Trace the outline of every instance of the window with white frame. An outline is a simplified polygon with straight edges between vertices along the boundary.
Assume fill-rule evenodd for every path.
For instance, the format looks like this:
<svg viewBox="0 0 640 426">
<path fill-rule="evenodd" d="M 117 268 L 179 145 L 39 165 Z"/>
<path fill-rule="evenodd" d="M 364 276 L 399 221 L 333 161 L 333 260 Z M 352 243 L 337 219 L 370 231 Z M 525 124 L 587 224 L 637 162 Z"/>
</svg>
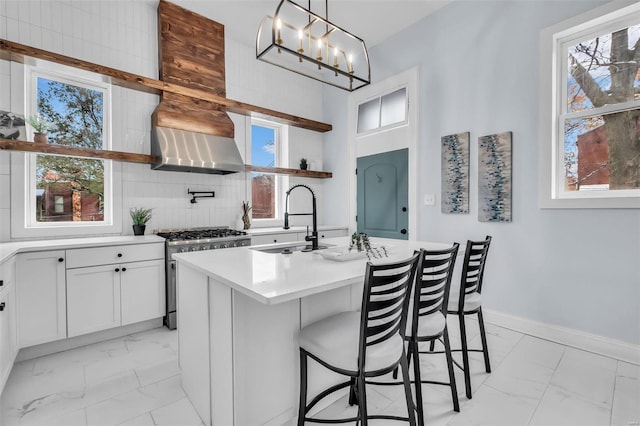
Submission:
<svg viewBox="0 0 640 426">
<path fill-rule="evenodd" d="M 251 165 L 262 167 L 288 167 L 288 156 L 286 138 L 286 126 L 264 120 L 251 119 Z M 264 172 L 251 172 L 251 181 L 252 215 L 253 220 L 274 220 L 282 218 L 283 214 L 282 202 L 284 195 L 285 187 L 288 183 L 287 177 L 282 175 Z"/>
<path fill-rule="evenodd" d="M 111 170 L 111 160 L 94 159 L 70 156 L 58 156 L 43 154 L 28 154 L 27 159 L 26 193 L 26 227 L 31 228 L 46 228 L 100 225 L 111 224 L 112 213 Z M 110 91 L 108 85 L 55 72 L 45 71 L 34 67 L 29 69 L 27 76 L 27 87 L 29 98 L 28 109 L 30 116 L 36 116 L 45 124 L 49 144 L 72 147 L 89 148 L 99 150 L 110 148 L 109 129 L 109 113 Z"/>
<path fill-rule="evenodd" d="M 543 114 L 543 120 L 551 119 L 551 155 L 541 161 L 551 160 L 551 199 L 562 200 L 583 199 L 590 200 L 640 197 L 640 8 L 636 5 L 602 14 L 548 35 L 550 39 L 542 41 L 553 44 L 552 61 L 542 60 L 554 67 L 551 88 L 553 117 Z M 606 207 L 606 204 L 594 204 L 582 203 L 581 207 Z"/>
<path fill-rule="evenodd" d="M 357 124 L 357 134 L 363 134 L 388 129 L 400 125 L 406 124 L 408 102 L 406 86 L 381 96 L 376 97 L 358 105 Z"/>
</svg>

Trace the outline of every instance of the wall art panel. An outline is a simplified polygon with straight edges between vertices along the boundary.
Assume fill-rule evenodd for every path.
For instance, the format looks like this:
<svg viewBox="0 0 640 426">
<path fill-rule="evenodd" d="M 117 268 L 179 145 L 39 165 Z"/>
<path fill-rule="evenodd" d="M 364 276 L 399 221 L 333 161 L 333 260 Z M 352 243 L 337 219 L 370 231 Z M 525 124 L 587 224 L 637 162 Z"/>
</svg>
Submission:
<svg viewBox="0 0 640 426">
<path fill-rule="evenodd" d="M 512 218 L 512 132 L 502 133 L 479 137 L 478 142 L 478 218 L 480 222 L 510 222 Z"/>
<path fill-rule="evenodd" d="M 448 135 L 441 138 L 442 147 L 441 150 L 441 209 L 442 213 L 469 213 L 469 148 L 470 132 Z"/>
</svg>

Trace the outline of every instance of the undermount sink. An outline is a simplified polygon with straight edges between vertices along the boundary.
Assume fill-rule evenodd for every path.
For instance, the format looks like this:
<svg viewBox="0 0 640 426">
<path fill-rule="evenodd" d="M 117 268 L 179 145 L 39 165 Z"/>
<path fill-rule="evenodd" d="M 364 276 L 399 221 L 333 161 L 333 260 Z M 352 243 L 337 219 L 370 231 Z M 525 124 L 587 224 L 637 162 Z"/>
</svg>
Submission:
<svg viewBox="0 0 640 426">
<path fill-rule="evenodd" d="M 306 252 L 311 252 L 312 248 L 311 244 L 303 243 L 294 243 L 296 244 L 282 245 L 272 246 L 254 247 L 250 247 L 251 249 L 265 253 L 278 254 L 290 254 L 297 251 Z M 333 245 L 319 245 L 317 249 L 325 249 L 330 247 Z"/>
</svg>

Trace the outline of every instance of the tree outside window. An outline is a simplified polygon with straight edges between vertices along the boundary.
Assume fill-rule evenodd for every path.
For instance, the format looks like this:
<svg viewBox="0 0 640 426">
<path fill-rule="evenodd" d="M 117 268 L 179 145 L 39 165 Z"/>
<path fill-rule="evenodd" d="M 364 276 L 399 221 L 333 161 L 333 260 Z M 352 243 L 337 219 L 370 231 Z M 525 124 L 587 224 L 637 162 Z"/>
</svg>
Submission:
<svg viewBox="0 0 640 426">
<path fill-rule="evenodd" d="M 103 221 L 105 202 L 105 160 L 98 160 L 65 156 L 40 155 L 36 156 L 35 173 L 36 199 L 36 222 L 72 222 Z M 104 90 L 37 76 L 37 113 L 51 125 L 48 131 L 49 144 L 96 149 L 104 149 Z"/>
<path fill-rule="evenodd" d="M 562 42 L 561 61 L 566 64 L 564 97 L 566 102 L 560 111 L 560 127 L 564 140 L 564 191 L 568 193 L 579 191 L 620 191 L 640 189 L 640 19 L 636 17 L 630 26 L 627 21 L 614 29 L 591 31 L 589 35 Z"/>
</svg>

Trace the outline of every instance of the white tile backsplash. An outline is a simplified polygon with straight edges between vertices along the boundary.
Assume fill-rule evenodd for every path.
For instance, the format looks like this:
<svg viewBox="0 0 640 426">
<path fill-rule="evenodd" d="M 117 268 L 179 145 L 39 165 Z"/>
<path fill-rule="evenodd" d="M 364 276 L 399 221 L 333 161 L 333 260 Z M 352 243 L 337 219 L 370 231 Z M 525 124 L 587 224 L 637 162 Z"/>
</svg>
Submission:
<svg viewBox="0 0 640 426">
<path fill-rule="evenodd" d="M 0 209 L 0 241 L 8 241 L 10 238 L 10 209 Z"/>
</svg>

